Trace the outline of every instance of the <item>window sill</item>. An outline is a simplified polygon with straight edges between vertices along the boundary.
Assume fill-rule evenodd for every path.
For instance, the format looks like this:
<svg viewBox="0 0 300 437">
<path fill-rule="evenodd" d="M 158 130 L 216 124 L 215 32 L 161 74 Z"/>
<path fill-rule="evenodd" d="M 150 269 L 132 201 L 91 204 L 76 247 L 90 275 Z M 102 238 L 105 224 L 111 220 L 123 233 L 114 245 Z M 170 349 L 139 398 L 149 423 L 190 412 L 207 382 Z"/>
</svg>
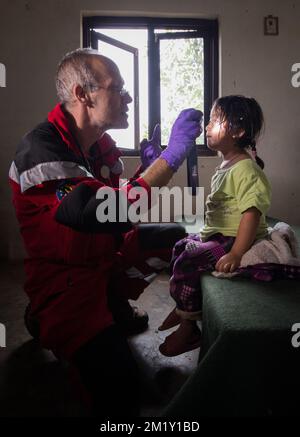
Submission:
<svg viewBox="0 0 300 437">
<path fill-rule="evenodd" d="M 214 152 L 204 145 L 197 145 L 197 156 L 209 156 L 214 157 L 212 156 L 217 156 L 217 152 Z M 119 147 L 119 149 L 122 153 L 122 156 L 127 156 L 138 157 L 140 156 L 140 152 L 137 150 L 127 149 Z"/>
</svg>

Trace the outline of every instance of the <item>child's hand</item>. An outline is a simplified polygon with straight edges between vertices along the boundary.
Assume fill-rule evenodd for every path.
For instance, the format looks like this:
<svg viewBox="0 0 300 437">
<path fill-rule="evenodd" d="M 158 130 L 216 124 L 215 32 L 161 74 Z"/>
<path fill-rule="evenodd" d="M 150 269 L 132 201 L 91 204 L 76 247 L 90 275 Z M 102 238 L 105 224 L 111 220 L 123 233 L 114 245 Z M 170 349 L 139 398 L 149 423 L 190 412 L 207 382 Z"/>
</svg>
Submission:
<svg viewBox="0 0 300 437">
<path fill-rule="evenodd" d="M 222 272 L 226 273 L 230 272 L 231 273 L 233 272 L 240 266 L 241 256 L 231 252 L 229 252 L 220 258 L 218 262 L 216 264 L 215 268 L 218 272 Z"/>
</svg>

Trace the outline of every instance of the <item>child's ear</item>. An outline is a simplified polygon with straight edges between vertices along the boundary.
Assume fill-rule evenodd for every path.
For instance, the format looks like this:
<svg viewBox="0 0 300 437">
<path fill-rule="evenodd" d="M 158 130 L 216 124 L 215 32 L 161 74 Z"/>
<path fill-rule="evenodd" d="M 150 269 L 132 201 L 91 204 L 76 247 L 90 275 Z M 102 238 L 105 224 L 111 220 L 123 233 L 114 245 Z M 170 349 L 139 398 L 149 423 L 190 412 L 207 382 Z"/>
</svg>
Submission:
<svg viewBox="0 0 300 437">
<path fill-rule="evenodd" d="M 237 129 L 239 130 L 234 130 L 236 131 L 232 132 L 231 136 L 232 134 L 232 138 L 238 138 L 238 139 L 243 137 L 245 134 L 245 130 L 243 129 Z"/>
</svg>

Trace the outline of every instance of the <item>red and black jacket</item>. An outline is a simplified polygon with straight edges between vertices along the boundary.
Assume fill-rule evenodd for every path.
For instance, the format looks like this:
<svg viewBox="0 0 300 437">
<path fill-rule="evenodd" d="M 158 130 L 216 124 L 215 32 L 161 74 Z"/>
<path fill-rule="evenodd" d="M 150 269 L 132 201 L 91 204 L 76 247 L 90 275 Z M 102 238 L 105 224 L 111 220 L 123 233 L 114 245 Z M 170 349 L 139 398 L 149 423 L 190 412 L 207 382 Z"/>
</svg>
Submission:
<svg viewBox="0 0 300 437">
<path fill-rule="evenodd" d="M 96 218 L 96 209 L 100 201 L 95 198 L 97 190 L 109 186 L 115 190 L 117 196 L 136 186 L 150 189 L 143 179 L 138 177 L 124 187 L 119 187 L 119 178 L 123 168 L 120 153 L 111 137 L 105 134 L 92 146 L 89 157 L 85 158 L 70 130 L 68 121 L 62 105 L 57 105 L 49 115 L 48 120 L 40 124 L 23 138 L 17 149 L 9 174 L 10 182 L 13 192 L 13 201 L 28 257 L 25 261 L 26 275 L 25 290 L 30 298 L 33 310 L 40 320 L 42 345 L 68 358 L 85 341 L 112 323 L 112 317 L 106 306 L 106 288 L 110 270 L 115 263 L 116 249 L 121 236 L 132 228 L 131 222 L 99 223 Z"/>
</svg>

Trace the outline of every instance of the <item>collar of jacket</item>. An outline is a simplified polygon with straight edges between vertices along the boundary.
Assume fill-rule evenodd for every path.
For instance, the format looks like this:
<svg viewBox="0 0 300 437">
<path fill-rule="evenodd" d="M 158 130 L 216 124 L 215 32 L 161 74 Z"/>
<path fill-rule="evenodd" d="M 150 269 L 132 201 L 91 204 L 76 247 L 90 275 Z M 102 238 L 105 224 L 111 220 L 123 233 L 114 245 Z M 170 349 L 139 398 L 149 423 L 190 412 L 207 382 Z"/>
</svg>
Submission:
<svg viewBox="0 0 300 437">
<path fill-rule="evenodd" d="M 92 158 L 96 159 L 101 157 L 102 163 L 106 165 L 110 168 L 113 168 L 122 154 L 116 146 L 115 141 L 107 133 L 103 133 L 105 134 L 91 147 L 90 153 Z M 57 104 L 54 108 L 48 115 L 48 121 L 54 125 L 60 134 L 63 140 L 68 146 L 76 155 L 80 155 L 76 141 L 72 135 L 69 122 L 67 118 L 62 104 Z"/>
</svg>

